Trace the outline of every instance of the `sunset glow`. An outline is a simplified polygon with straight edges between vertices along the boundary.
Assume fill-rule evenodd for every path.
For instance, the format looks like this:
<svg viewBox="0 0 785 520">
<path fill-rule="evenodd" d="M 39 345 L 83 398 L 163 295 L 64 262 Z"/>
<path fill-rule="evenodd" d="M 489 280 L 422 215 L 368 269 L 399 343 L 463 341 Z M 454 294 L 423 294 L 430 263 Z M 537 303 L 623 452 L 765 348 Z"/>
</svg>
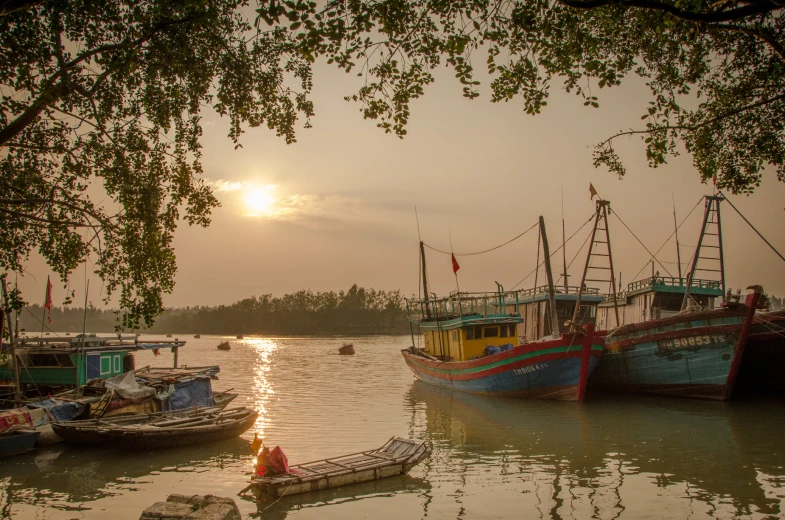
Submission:
<svg viewBox="0 0 785 520">
<path fill-rule="evenodd" d="M 249 186 L 246 190 L 244 200 L 250 215 L 256 216 L 270 213 L 273 205 L 276 201 L 273 195 L 275 188 L 274 184 L 262 187 L 256 186 Z"/>
</svg>

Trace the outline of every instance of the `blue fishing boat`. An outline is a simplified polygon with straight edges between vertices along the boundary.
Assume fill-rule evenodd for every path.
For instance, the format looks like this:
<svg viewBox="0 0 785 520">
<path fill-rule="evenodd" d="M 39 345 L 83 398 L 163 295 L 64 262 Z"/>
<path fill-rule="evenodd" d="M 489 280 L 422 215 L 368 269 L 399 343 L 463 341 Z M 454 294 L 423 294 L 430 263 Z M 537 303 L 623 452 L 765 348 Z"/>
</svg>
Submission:
<svg viewBox="0 0 785 520">
<path fill-rule="evenodd" d="M 754 368 L 769 365 L 777 358 L 772 351 L 762 350 L 768 340 L 776 341 L 776 333 L 767 335 L 762 318 L 755 316 L 762 290 L 758 285 L 750 288 L 755 290 L 742 304 L 740 290 L 734 296 L 731 290 L 725 291 L 724 262 L 720 214 L 720 203 L 725 197 L 707 195 L 701 231 L 690 268 L 683 278 L 679 262 L 678 277 L 662 276 L 652 268 L 652 277 L 628 284 L 625 293 L 611 295 L 598 307 L 597 328 L 607 331 L 603 360 L 591 381 L 591 388 L 599 388 L 721 400 L 730 398 L 739 375 L 758 373 Z M 697 272 L 719 273 L 719 280 L 696 279 Z M 780 318 L 774 313 L 768 326 Z M 718 308 L 714 305 L 717 299 L 723 301 Z M 779 359 L 785 358 L 781 348 Z"/>
<path fill-rule="evenodd" d="M 541 399 L 584 400 L 588 378 L 597 365 L 603 350 L 603 338 L 595 334 L 593 322 L 582 328 L 580 319 L 571 320 L 563 333 L 550 266 L 544 223 L 540 216 L 540 226 L 548 284 L 547 294 L 523 294 L 519 291 L 505 292 L 499 284 L 497 293 L 468 293 L 458 291 L 443 299 L 426 298 L 406 301 L 410 323 L 419 327 L 424 339 L 423 348 L 416 348 L 413 332 L 411 347 L 402 351 L 405 361 L 417 379 L 434 385 L 472 393 Z M 543 322 L 533 323 L 527 331 L 521 312 L 531 305 L 533 315 Z M 577 289 L 567 300 L 576 308 L 575 314 L 581 314 L 581 290 Z M 428 296 L 424 247 L 420 242 L 424 292 Z M 453 270 L 457 272 L 457 263 L 453 258 Z M 533 309 L 546 310 L 544 316 Z"/>
<path fill-rule="evenodd" d="M 625 325 L 606 334 L 603 360 L 592 377 L 592 387 L 608 389 L 720 400 L 728 399 L 732 393 L 757 305 L 759 293 L 750 294 L 746 305 L 740 304 L 709 311 L 690 313 Z"/>
<path fill-rule="evenodd" d="M 32 450 L 41 434 L 42 433 L 34 430 L 17 430 L 12 432 L 0 435 L 0 458 L 22 454 Z"/>
</svg>

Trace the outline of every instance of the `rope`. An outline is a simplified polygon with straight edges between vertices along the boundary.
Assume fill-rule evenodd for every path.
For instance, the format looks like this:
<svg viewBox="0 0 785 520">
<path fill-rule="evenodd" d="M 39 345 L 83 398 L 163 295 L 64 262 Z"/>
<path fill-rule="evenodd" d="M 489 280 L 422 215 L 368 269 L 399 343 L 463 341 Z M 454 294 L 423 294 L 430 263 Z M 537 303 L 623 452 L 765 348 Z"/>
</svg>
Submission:
<svg viewBox="0 0 785 520">
<path fill-rule="evenodd" d="M 728 202 L 731 206 L 741 217 L 758 235 L 783 261 L 785 261 L 785 257 L 767 240 L 733 204 L 722 192 L 719 192 L 723 199 Z"/>
<path fill-rule="evenodd" d="M 703 200 L 702 196 L 696 204 L 688 214 L 676 228 L 666 240 L 655 253 L 655 255 L 659 253 L 668 243 L 678 230 L 686 221 L 700 204 Z M 632 278 L 632 282 L 633 281 L 637 280 L 639 275 L 641 274 L 648 264 L 648 260 L 638 273 Z M 690 266 L 692 259 L 686 264 Z M 693 259 L 694 257 L 694 251 L 693 253 Z"/>
<path fill-rule="evenodd" d="M 668 274 L 670 277 L 674 277 L 668 270 L 651 252 L 642 242 L 628 226 L 624 222 L 618 214 L 618 212 L 614 210 L 613 213 L 616 217 L 623 225 L 633 236 L 644 249 L 650 254 L 651 258 L 657 262 Z"/>
<path fill-rule="evenodd" d="M 537 222 L 528 229 L 522 233 L 511 239 L 497 246 L 481 251 L 474 252 L 468 253 L 454 253 L 449 251 L 445 251 L 431 246 L 425 243 L 423 243 L 425 247 L 427 247 L 433 251 L 448 255 L 454 254 L 456 256 L 471 256 L 483 254 L 500 248 L 520 238 L 536 227 L 538 226 L 539 222 Z"/>
<path fill-rule="evenodd" d="M 593 212 L 588 220 L 577 230 L 561 245 L 549 255 L 552 257 L 559 251 L 576 235 L 590 222 L 595 218 L 595 214 Z M 511 290 L 515 290 L 521 284 L 539 269 L 544 263 L 544 261 L 517 283 L 513 286 Z M 571 262 L 568 267 L 572 265 L 572 262 Z"/>
</svg>

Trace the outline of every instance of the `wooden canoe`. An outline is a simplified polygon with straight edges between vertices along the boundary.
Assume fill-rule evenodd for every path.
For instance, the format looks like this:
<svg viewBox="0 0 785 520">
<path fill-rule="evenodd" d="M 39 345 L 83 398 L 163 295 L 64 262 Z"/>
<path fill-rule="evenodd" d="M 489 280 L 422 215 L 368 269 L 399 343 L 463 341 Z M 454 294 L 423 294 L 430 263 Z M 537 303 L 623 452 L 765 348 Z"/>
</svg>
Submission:
<svg viewBox="0 0 785 520">
<path fill-rule="evenodd" d="M 99 429 L 99 433 L 108 443 L 125 450 L 142 450 L 172 448 L 220 441 L 238 437 L 254 425 L 258 416 L 258 412 L 242 407 L 213 413 L 205 413 L 191 417 L 160 421 L 153 424 L 144 424 L 113 426 Z"/>
<path fill-rule="evenodd" d="M 316 491 L 377 480 L 389 477 L 405 474 L 430 454 L 431 450 L 427 443 L 394 437 L 380 448 L 373 450 L 300 464 L 290 467 L 291 473 L 283 474 L 267 477 L 254 477 L 249 485 L 241 491 L 240 495 L 252 494 L 257 499 L 265 494 L 274 497 L 279 497 Z"/>
<path fill-rule="evenodd" d="M 137 415 L 114 416 L 97 419 L 51 422 L 53 431 L 67 442 L 74 444 L 90 445 L 105 444 L 110 439 L 103 433 L 106 429 L 113 426 L 146 425 L 156 425 L 162 422 L 185 418 L 202 417 L 206 415 L 219 413 L 230 402 L 238 395 L 227 392 L 213 394 L 217 406 L 211 407 L 190 408 L 172 411 Z"/>
</svg>

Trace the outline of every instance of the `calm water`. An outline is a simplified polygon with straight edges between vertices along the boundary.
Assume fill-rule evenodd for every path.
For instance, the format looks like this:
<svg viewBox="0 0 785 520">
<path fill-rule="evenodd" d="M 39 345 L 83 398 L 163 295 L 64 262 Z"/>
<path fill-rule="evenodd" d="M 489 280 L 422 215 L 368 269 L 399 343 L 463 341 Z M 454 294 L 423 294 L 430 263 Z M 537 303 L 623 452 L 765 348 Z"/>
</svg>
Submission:
<svg viewBox="0 0 785 520">
<path fill-rule="evenodd" d="M 236 499 L 244 515 L 267 519 L 335 519 L 352 518 L 397 519 L 488 518 L 778 518 L 785 515 L 785 401 L 710 403 L 655 398 L 596 396 L 585 404 L 494 399 L 442 391 L 416 382 L 398 353 L 410 343 L 407 337 L 353 338 L 356 356 L 338 356 L 337 349 L 346 339 L 232 339 L 233 350 L 224 353 L 214 348 L 223 338 L 189 339 L 179 359 L 190 365 L 220 364 L 222 370 L 214 390 L 233 389 L 241 395 L 234 404 L 256 408 L 260 413 L 257 428 L 269 446 L 281 445 L 292 464 L 377 447 L 394 435 L 427 440 L 434 446 L 432 456 L 406 476 L 336 491 L 286 498 L 261 504 Z M 137 519 L 144 508 L 172 493 L 235 495 L 247 482 L 252 465 L 251 430 L 240 439 L 224 443 L 158 452 L 132 454 L 108 449 L 80 449 L 61 444 L 0 462 L 0 518 L 71 519 Z M 137 366 L 168 364 L 170 355 L 137 354 Z"/>
</svg>

